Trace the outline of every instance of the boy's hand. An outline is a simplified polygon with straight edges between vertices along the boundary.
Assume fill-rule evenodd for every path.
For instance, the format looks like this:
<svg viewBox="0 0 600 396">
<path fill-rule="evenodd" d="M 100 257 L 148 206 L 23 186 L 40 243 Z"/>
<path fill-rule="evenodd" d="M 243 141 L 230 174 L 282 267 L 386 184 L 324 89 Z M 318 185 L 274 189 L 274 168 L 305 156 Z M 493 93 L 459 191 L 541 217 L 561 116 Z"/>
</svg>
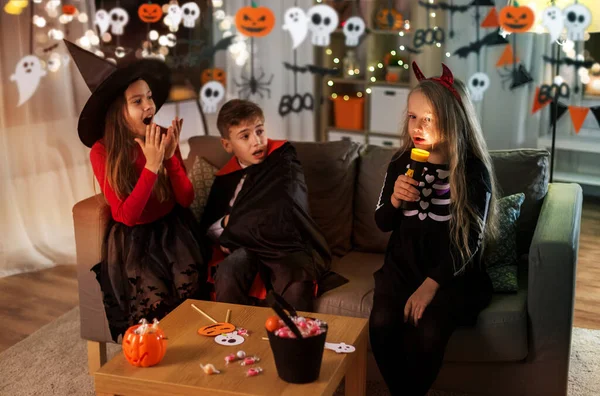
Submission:
<svg viewBox="0 0 600 396">
<path fill-rule="evenodd" d="M 220 245 L 220 248 L 222 252 L 228 255 L 232 253 L 230 251 L 229 249 L 225 247 Z"/>
<path fill-rule="evenodd" d="M 229 215 L 226 215 L 224 218 L 223 223 L 225 227 L 227 226 L 229 218 Z"/>
</svg>

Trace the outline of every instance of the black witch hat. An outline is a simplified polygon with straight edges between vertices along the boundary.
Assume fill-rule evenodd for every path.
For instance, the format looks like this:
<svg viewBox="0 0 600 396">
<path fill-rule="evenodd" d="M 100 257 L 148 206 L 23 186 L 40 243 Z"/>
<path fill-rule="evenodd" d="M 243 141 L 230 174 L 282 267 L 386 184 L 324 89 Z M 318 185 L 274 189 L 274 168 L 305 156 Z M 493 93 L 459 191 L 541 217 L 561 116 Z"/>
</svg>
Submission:
<svg viewBox="0 0 600 396">
<path fill-rule="evenodd" d="M 91 147 L 98 140 L 103 137 L 106 113 L 113 100 L 123 93 L 131 83 L 139 79 L 144 79 L 151 89 L 157 112 L 167 99 L 171 88 L 170 70 L 164 62 L 154 59 L 138 59 L 133 52 L 122 58 L 118 59 L 116 65 L 80 47 L 69 41 L 64 40 L 67 47 L 86 83 L 92 93 L 80 114 L 78 125 L 78 133 L 81 140 L 87 147 Z"/>
</svg>

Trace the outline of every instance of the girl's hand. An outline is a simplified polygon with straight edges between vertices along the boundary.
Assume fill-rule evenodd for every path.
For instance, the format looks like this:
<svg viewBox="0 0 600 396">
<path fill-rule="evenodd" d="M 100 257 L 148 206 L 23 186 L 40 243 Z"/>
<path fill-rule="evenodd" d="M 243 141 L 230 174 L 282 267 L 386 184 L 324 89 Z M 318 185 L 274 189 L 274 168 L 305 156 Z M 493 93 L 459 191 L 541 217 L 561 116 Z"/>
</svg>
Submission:
<svg viewBox="0 0 600 396">
<path fill-rule="evenodd" d="M 407 202 L 415 201 L 419 198 L 420 192 L 414 187 L 420 184 L 415 180 L 405 175 L 399 175 L 394 185 L 394 189 L 391 197 L 391 201 L 392 205 L 396 208 L 400 208 L 401 201 L 409 201 Z"/>
<path fill-rule="evenodd" d="M 439 284 L 431 278 L 427 278 L 422 284 L 410 297 L 407 301 L 404 311 L 404 320 L 405 324 L 409 319 L 415 327 L 418 326 L 418 322 L 422 317 L 425 310 L 434 297 L 439 287 Z"/>
<path fill-rule="evenodd" d="M 229 215 L 226 215 L 224 218 L 223 223 L 225 227 L 227 226 L 229 218 Z"/>
<path fill-rule="evenodd" d="M 165 152 L 165 159 L 170 159 L 174 154 L 178 145 L 182 127 L 183 119 L 176 118 L 172 121 L 172 125 L 168 128 L 167 133 L 167 142 Z"/>
<path fill-rule="evenodd" d="M 159 126 L 154 123 L 146 127 L 146 134 L 145 141 L 142 141 L 139 137 L 134 139 L 140 146 L 146 159 L 146 168 L 154 173 L 157 173 L 164 159 L 166 139 L 161 133 Z"/>
</svg>

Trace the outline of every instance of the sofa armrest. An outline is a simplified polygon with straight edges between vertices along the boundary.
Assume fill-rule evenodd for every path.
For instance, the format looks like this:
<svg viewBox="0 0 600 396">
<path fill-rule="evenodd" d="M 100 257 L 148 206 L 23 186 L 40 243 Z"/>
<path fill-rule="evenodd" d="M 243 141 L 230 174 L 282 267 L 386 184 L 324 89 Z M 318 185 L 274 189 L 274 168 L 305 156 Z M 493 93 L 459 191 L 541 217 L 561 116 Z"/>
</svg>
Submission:
<svg viewBox="0 0 600 396">
<path fill-rule="evenodd" d="M 568 375 L 573 317 L 577 259 L 579 242 L 582 207 L 582 188 L 576 184 L 558 184 L 554 183 L 549 185 L 548 192 L 544 200 L 529 252 L 528 296 L 529 334 L 529 348 L 528 361 L 535 361 L 544 378 L 553 382 L 554 386 L 548 387 L 566 394 Z"/>
<path fill-rule="evenodd" d="M 73 209 L 73 214 L 76 248 L 81 330 L 81 337 L 88 340 L 105 342 L 111 340 L 110 334 L 103 304 L 101 291 L 99 285 L 91 268 L 101 260 L 101 253 L 104 234 L 111 216 L 110 208 L 106 203 L 102 194 L 98 194 L 76 203 Z"/>
</svg>

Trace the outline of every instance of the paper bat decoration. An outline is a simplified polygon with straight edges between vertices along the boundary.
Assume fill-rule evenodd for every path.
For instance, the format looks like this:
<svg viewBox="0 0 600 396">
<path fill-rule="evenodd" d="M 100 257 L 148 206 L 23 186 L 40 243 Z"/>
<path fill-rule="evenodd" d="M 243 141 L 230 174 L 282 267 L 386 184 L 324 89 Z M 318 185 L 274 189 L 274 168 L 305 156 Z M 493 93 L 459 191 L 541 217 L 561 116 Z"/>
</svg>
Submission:
<svg viewBox="0 0 600 396">
<path fill-rule="evenodd" d="M 323 76 L 326 75 L 332 75 L 334 76 L 340 74 L 340 69 L 330 69 L 308 64 L 304 66 L 293 65 L 287 62 L 283 62 L 284 67 L 289 70 L 296 72 L 304 73 L 309 72 L 312 74 L 319 74 Z"/>
<path fill-rule="evenodd" d="M 232 43 L 235 37 L 236 36 L 228 36 L 230 37 L 224 38 L 217 42 L 214 46 L 210 47 L 205 47 L 200 51 L 199 55 L 199 59 L 202 60 L 207 59 L 211 59 L 217 51 L 222 50 L 226 50 Z"/>
<path fill-rule="evenodd" d="M 436 9 L 440 8 L 440 9 L 452 12 L 465 12 L 471 8 L 471 5 L 465 5 L 459 6 L 455 5 L 451 5 L 447 3 L 441 2 L 433 4 L 422 0 L 419 0 L 419 5 L 424 7 L 429 10 L 430 9 L 436 10 Z"/>
<path fill-rule="evenodd" d="M 485 46 L 489 46 L 505 44 L 509 42 L 499 34 L 499 29 L 485 36 L 480 40 L 472 43 L 467 46 L 458 49 L 453 53 L 461 58 L 465 58 L 471 53 L 479 53 L 481 49 Z"/>
<path fill-rule="evenodd" d="M 555 59 L 555 58 L 544 55 L 543 58 L 545 62 L 553 65 L 560 64 L 564 64 L 568 66 L 573 66 L 578 69 L 581 67 L 588 69 L 594 65 L 595 61 L 593 60 L 582 61 L 570 58 L 567 57 L 559 60 Z"/>
</svg>

